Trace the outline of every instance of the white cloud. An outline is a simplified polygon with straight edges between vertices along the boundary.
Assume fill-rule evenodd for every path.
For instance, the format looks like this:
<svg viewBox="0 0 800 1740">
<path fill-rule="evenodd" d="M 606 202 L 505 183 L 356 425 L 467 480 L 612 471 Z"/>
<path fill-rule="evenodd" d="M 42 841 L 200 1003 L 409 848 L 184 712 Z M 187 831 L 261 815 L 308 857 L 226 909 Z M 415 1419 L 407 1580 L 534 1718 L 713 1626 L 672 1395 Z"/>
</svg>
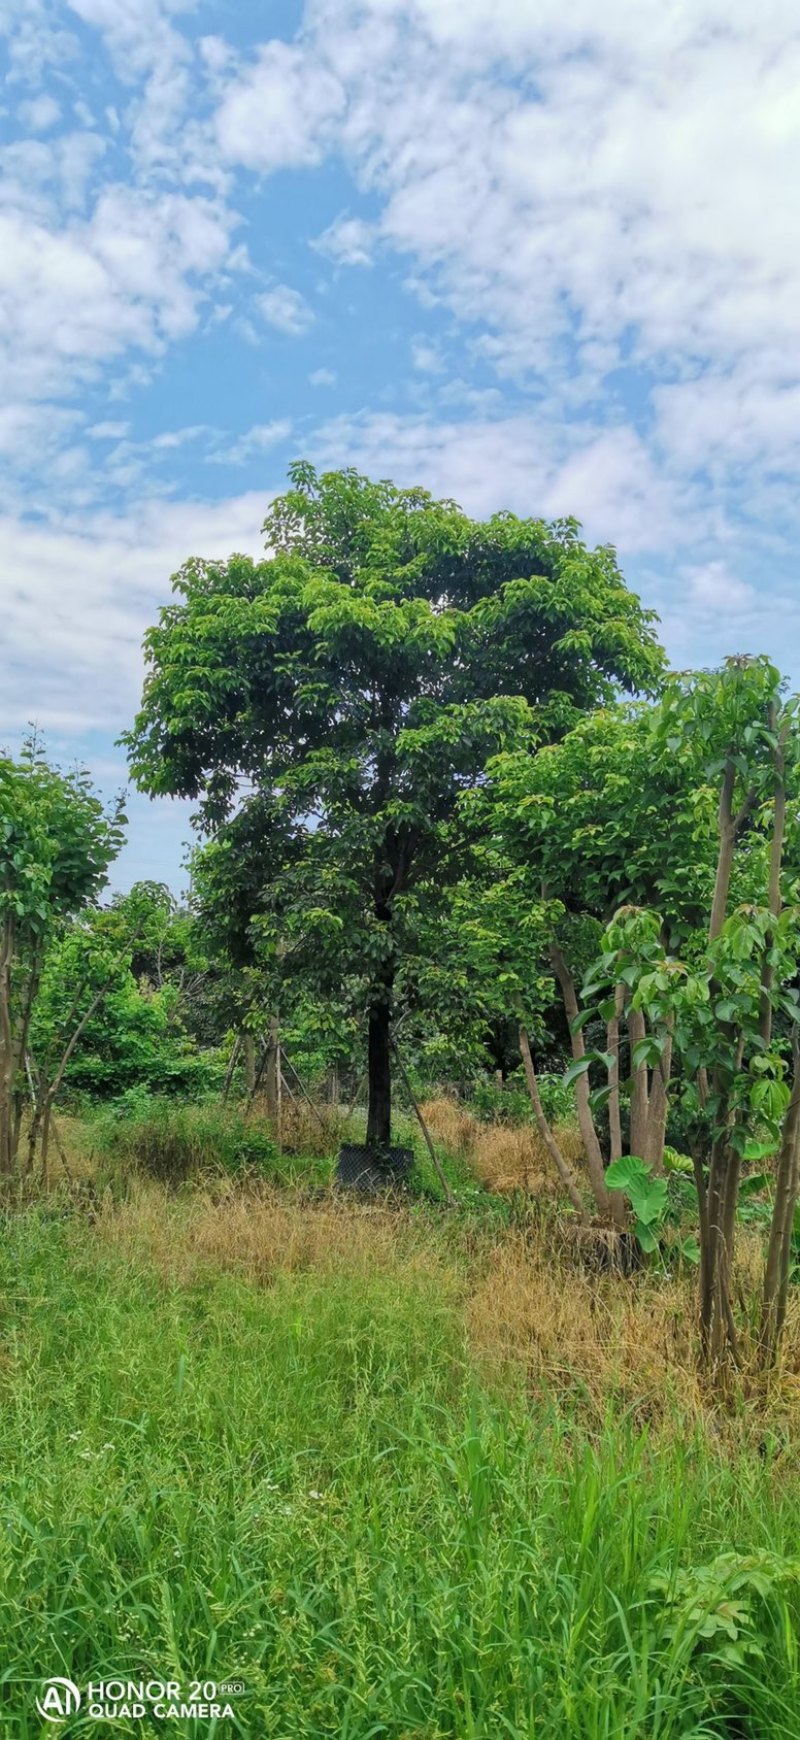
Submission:
<svg viewBox="0 0 800 1740">
<path fill-rule="evenodd" d="M 88 25 L 98 30 L 104 37 L 114 57 L 117 73 L 128 80 L 168 60 L 183 59 L 188 53 L 187 43 L 170 23 L 170 15 L 180 13 L 184 8 L 180 0 L 174 5 L 168 0 L 67 0 L 68 9 Z"/>
<path fill-rule="evenodd" d="M 104 421 L 96 424 L 87 429 L 86 433 L 91 438 L 105 441 L 109 440 L 116 441 L 124 439 L 128 435 L 130 427 L 129 423 L 121 421 Z"/>
<path fill-rule="evenodd" d="M 0 212 L 0 380 L 3 392 L 34 397 L 48 392 L 68 390 L 72 381 L 132 347 L 152 352 L 193 330 L 198 320 L 198 280 L 220 268 L 228 252 L 230 217 L 212 201 L 175 194 L 150 195 L 119 184 L 103 189 L 88 220 L 65 224 L 12 206 Z"/>
<path fill-rule="evenodd" d="M 343 214 L 313 241 L 314 248 L 340 265 L 372 265 L 374 241 L 374 227 L 362 219 Z"/>
<path fill-rule="evenodd" d="M 793 0 L 775 0 L 755 13 L 748 0 L 699 0 L 696 6 L 663 6 L 659 0 L 525 4 L 511 0 L 309 0 L 304 34 L 287 54 L 287 87 L 317 91 L 330 79 L 323 121 L 380 217 L 344 213 L 313 244 L 337 261 L 367 262 L 377 237 L 413 259 L 416 286 L 445 301 L 472 330 L 477 347 L 500 373 L 543 384 L 559 404 L 593 404 L 608 374 L 620 366 L 675 382 L 676 405 L 690 375 L 744 413 L 724 422 L 744 455 L 758 444 L 780 456 L 785 417 L 795 426 L 796 384 L 776 377 L 772 358 L 796 354 L 800 343 L 800 214 L 795 195 L 800 146 L 800 40 Z M 254 101 L 258 88 L 271 89 L 280 55 L 270 43 L 254 65 L 230 78 L 220 112 Z M 281 158 L 277 143 L 261 148 L 255 112 L 249 125 L 225 136 L 230 160 L 270 168 Z M 667 416 L 669 387 L 664 387 L 661 433 L 669 464 L 689 463 L 689 442 L 676 440 Z M 303 119 L 297 144 L 289 122 L 287 149 L 295 162 L 317 154 L 320 134 Z M 674 420 L 691 421 L 692 394 L 688 392 Z"/>
<path fill-rule="evenodd" d="M 255 64 L 245 71 L 234 71 L 216 114 L 216 134 L 224 158 L 262 172 L 318 162 L 345 99 L 339 81 L 324 64 L 301 48 L 275 39 L 259 48 Z"/>
<path fill-rule="evenodd" d="M 609 430 L 559 424 L 543 413 L 474 418 L 467 422 L 366 413 L 359 417 L 336 417 L 322 427 L 311 443 L 312 451 L 326 466 L 353 464 L 370 475 L 389 476 L 402 485 L 423 484 L 437 494 L 454 498 L 477 517 L 505 509 L 531 516 L 575 515 L 584 522 L 588 539 L 618 543 L 627 554 L 660 550 L 668 540 L 674 546 L 698 538 L 698 509 L 676 485 L 659 478 L 640 438 L 629 427 Z"/>
<path fill-rule="evenodd" d="M 689 583 L 689 595 L 691 603 L 700 610 L 715 615 L 721 614 L 731 618 L 749 614 L 758 608 L 758 594 L 752 586 L 733 575 L 722 560 L 714 560 L 704 565 L 686 568 L 684 572 Z"/>
<path fill-rule="evenodd" d="M 117 731 L 128 724 L 139 699 L 142 673 L 141 639 L 160 605 L 170 601 L 170 575 L 192 554 L 226 558 L 235 549 L 257 554 L 264 548 L 260 530 L 266 503 L 266 491 L 237 496 L 215 504 L 143 500 L 122 517 L 95 511 L 45 526 L 8 516 L 0 517 L 0 533 L 4 554 L 4 628 L 0 656 L 0 732 L 14 731 L 27 718 L 48 731 L 76 735 L 98 729 Z"/>
<path fill-rule="evenodd" d="M 317 387 L 331 387 L 335 386 L 338 378 L 335 372 L 325 367 L 321 367 L 311 372 L 308 378 L 311 385 Z"/>
<path fill-rule="evenodd" d="M 207 457 L 210 463 L 237 465 L 244 463 L 269 450 L 287 439 L 291 432 L 292 426 L 289 420 L 284 419 L 252 426 L 248 431 L 234 440 L 224 440 Z"/>
<path fill-rule="evenodd" d="M 444 364 L 441 354 L 436 345 L 422 338 L 414 338 L 411 344 L 411 358 L 414 369 L 420 372 L 437 375 L 444 371 Z"/>
<path fill-rule="evenodd" d="M 61 113 L 60 104 L 49 94 L 43 94 L 20 104 L 18 114 L 23 126 L 33 132 L 45 132 L 59 120 Z"/>
<path fill-rule="evenodd" d="M 285 284 L 279 284 L 269 291 L 255 297 L 255 303 L 263 319 L 274 328 L 289 336 L 300 336 L 308 330 L 314 321 L 313 313 L 303 296 L 296 290 Z"/>
</svg>

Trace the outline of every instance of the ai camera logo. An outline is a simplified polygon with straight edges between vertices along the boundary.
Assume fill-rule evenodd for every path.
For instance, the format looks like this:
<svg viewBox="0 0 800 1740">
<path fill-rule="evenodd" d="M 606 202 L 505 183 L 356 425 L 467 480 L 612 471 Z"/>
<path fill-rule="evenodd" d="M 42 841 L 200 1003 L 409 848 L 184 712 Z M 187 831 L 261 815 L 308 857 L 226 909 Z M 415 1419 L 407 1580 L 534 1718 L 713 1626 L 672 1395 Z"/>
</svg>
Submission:
<svg viewBox="0 0 800 1740">
<path fill-rule="evenodd" d="M 78 1688 L 70 1679 L 54 1676 L 44 1682 L 41 1697 L 36 1699 L 36 1707 L 39 1714 L 45 1721 L 56 1722 L 62 1721 L 65 1717 L 76 1714 L 80 1710 L 81 1694 Z"/>
</svg>

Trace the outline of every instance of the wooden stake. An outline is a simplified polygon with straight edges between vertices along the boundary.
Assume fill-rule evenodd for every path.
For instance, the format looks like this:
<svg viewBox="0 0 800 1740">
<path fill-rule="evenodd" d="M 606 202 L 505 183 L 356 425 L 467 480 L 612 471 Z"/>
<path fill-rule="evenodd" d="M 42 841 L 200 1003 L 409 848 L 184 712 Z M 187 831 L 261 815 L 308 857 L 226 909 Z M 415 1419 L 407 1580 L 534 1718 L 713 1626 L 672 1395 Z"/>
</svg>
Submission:
<svg viewBox="0 0 800 1740">
<path fill-rule="evenodd" d="M 448 1206 L 455 1207 L 456 1201 L 436 1153 L 431 1136 L 413 1092 L 408 1076 L 399 1053 L 396 1042 L 393 1038 L 391 1043 L 399 1071 L 422 1131 L 436 1174 L 443 1189 Z"/>
</svg>

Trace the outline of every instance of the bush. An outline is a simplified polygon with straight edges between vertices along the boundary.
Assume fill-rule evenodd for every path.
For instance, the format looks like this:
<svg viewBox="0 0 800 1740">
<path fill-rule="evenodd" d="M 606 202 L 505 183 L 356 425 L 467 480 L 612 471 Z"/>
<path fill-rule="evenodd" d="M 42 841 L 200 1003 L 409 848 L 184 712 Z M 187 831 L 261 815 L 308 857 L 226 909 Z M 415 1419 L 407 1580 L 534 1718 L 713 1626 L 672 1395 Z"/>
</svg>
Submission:
<svg viewBox="0 0 800 1740">
<path fill-rule="evenodd" d="M 485 1077 L 476 1082 L 470 1096 L 470 1105 L 478 1117 L 485 1121 L 517 1124 L 532 1122 L 532 1109 L 527 1086 L 521 1070 L 513 1072 L 502 1084 L 493 1078 Z M 537 1077 L 544 1112 L 549 1122 L 568 1122 L 575 1117 L 575 1105 L 572 1088 L 564 1086 L 561 1075 L 543 1073 Z"/>
<path fill-rule="evenodd" d="M 100 1143 L 109 1156 L 149 1176 L 173 1185 L 210 1168 L 231 1175 L 248 1170 L 266 1173 L 274 1171 L 279 1153 L 270 1129 L 256 1115 L 246 1120 L 240 1110 L 215 1103 L 190 1104 L 143 1094 L 135 1090 L 116 1101 L 114 1107 L 97 1119 L 96 1127 Z"/>
</svg>

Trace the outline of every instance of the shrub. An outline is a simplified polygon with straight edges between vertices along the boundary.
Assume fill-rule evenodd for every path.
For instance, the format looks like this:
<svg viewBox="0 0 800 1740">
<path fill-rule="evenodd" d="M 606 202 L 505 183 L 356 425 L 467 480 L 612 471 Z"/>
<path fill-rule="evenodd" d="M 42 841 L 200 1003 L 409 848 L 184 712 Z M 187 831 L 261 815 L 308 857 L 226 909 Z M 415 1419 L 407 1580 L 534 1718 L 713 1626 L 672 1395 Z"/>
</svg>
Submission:
<svg viewBox="0 0 800 1740">
<path fill-rule="evenodd" d="M 475 1082 L 470 1098 L 470 1104 L 476 1115 L 485 1121 L 516 1124 L 532 1122 L 532 1110 L 528 1090 L 521 1073 L 516 1071 L 502 1083 L 493 1078 L 485 1077 Z M 574 1118 L 575 1110 L 572 1089 L 564 1086 L 561 1075 L 543 1073 L 537 1077 L 544 1112 L 549 1122 L 568 1122 Z"/>
<path fill-rule="evenodd" d="M 187 1104 L 134 1092 L 117 1101 L 113 1108 L 97 1120 L 96 1128 L 100 1143 L 109 1156 L 142 1173 L 173 1185 L 208 1169 L 233 1174 L 248 1170 L 266 1173 L 275 1170 L 278 1148 L 266 1123 L 255 1114 L 247 1120 L 240 1110 L 215 1103 Z"/>
</svg>

